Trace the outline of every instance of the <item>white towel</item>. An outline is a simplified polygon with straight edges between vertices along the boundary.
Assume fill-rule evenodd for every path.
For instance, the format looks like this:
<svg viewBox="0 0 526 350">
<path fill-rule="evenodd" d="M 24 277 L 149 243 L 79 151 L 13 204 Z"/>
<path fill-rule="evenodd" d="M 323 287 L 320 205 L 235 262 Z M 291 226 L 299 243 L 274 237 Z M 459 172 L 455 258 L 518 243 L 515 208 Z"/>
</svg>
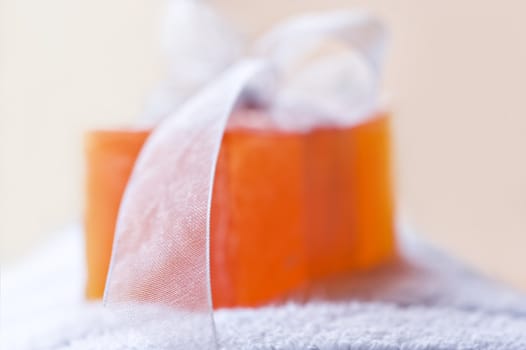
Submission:
<svg viewBox="0 0 526 350">
<path fill-rule="evenodd" d="M 415 239 L 405 239 L 404 251 L 407 260 L 356 277 L 346 283 L 346 300 L 339 300 L 336 294 L 332 302 L 314 301 L 301 305 L 291 303 L 280 306 L 255 309 L 233 309 L 216 311 L 215 316 L 221 349 L 325 350 L 332 349 L 392 350 L 455 349 L 487 349 L 526 350 L 526 296 L 472 273 L 456 262 Z M 4 350 L 93 349 L 115 350 L 120 349 L 173 349 L 174 324 L 156 321 L 145 322 L 134 328 L 97 303 L 87 303 L 82 300 L 84 279 L 83 248 L 80 229 L 75 227 L 60 235 L 47 248 L 18 265 L 2 270 L 0 322 L 0 344 Z M 348 291 L 352 291 L 353 298 L 349 302 Z M 152 330 L 159 336 L 149 337 Z"/>
</svg>

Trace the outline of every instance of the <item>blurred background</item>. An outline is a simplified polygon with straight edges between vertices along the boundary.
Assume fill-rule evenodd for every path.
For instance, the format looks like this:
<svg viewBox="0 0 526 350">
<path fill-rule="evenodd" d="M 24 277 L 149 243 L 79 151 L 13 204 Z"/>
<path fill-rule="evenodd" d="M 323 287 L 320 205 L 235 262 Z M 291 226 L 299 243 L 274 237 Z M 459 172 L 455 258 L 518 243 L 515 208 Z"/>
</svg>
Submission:
<svg viewBox="0 0 526 350">
<path fill-rule="evenodd" d="M 218 0 L 212 2 L 249 37 L 255 37 L 277 20 L 299 11 L 358 7 L 371 9 L 383 18 L 391 28 L 392 39 L 385 80 L 385 90 L 389 93 L 394 114 L 394 148 L 399 208 L 403 216 L 423 236 L 462 260 L 492 276 L 526 290 L 526 43 L 525 2 L 518 0 L 497 1 L 343 0 Z M 45 242 L 55 230 L 82 217 L 83 179 L 83 131 L 91 127 L 125 126 L 136 120 L 149 93 L 163 77 L 162 61 L 158 43 L 159 26 L 164 0 L 99 0 L 81 1 L 59 0 L 0 0 L 0 211 L 1 253 L 4 261 L 14 262 Z"/>
</svg>

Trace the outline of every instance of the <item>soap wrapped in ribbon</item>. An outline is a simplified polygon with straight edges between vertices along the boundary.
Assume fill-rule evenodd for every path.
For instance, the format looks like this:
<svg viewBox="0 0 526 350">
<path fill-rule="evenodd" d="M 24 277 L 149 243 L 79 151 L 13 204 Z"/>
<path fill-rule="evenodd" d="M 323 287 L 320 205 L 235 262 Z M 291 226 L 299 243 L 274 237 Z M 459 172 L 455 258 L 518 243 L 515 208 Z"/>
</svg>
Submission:
<svg viewBox="0 0 526 350">
<path fill-rule="evenodd" d="M 172 312 L 170 319 L 175 319 L 182 330 L 185 324 L 204 329 L 200 339 L 181 339 L 181 345 L 211 347 L 216 345 L 212 310 L 219 307 L 258 306 L 284 299 L 327 277 L 373 267 L 385 262 L 396 254 L 389 154 L 389 117 L 379 104 L 380 69 L 385 37 L 384 26 L 370 14 L 359 12 L 333 12 L 302 16 L 279 25 L 256 45 L 256 57 L 239 59 L 150 131 L 114 131 L 115 143 L 107 142 L 108 133 L 92 133 L 88 138 L 88 194 L 87 198 L 88 296 L 95 297 L 101 293 L 109 257 L 108 240 L 116 224 L 111 264 L 105 288 L 106 304 L 123 307 L 137 317 Z M 292 72 L 302 58 L 327 40 L 337 40 L 348 47 L 349 53 L 323 58 Z M 96 245 L 101 238 L 106 241 L 102 252 Z"/>
</svg>

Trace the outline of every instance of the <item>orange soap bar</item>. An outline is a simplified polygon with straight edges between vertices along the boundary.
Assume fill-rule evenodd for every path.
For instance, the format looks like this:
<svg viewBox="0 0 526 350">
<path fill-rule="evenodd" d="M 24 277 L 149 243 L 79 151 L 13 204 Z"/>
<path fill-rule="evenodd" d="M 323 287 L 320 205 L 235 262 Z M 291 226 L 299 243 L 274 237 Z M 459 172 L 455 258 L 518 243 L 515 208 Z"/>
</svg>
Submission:
<svg viewBox="0 0 526 350">
<path fill-rule="evenodd" d="M 149 134 L 149 131 L 129 130 L 117 130 L 113 131 L 94 131 L 87 133 L 85 141 L 86 153 L 86 193 L 85 216 L 85 236 L 87 264 L 87 275 L 86 296 L 90 299 L 101 298 L 103 294 L 110 260 L 116 221 L 121 199 L 133 166 L 141 148 Z"/>
<path fill-rule="evenodd" d="M 224 137 L 217 170 L 212 203 L 211 252 L 212 292 L 215 307 L 260 305 L 310 282 L 335 274 L 373 267 L 392 257 L 395 251 L 389 148 L 389 117 L 382 115 L 354 127 L 318 129 L 307 133 L 291 133 L 268 130 L 230 130 Z"/>
<path fill-rule="evenodd" d="M 295 133 L 265 129 L 235 128 L 226 131 L 218 160 L 212 200 L 211 233 L 211 261 L 213 307 L 252 306 L 263 304 L 314 280 L 334 274 L 372 267 L 386 261 L 395 251 L 389 153 L 389 118 L 385 115 L 380 115 L 360 125 L 338 129 L 331 128 L 319 129 L 306 133 Z M 118 206 L 135 157 L 146 136 L 146 132 L 116 132 L 94 133 L 88 137 L 88 182 L 86 226 L 88 270 L 88 297 L 102 296 Z M 96 141 L 105 135 L 126 144 L 118 148 L 118 153 L 109 143 Z M 109 171 L 117 162 L 120 171 Z"/>
</svg>

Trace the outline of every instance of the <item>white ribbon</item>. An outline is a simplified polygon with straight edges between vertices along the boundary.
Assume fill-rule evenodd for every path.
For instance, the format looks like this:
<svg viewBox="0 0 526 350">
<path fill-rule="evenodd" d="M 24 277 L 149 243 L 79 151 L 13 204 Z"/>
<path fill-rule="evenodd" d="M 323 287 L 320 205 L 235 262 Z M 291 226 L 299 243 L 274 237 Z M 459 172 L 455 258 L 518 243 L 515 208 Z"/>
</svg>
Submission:
<svg viewBox="0 0 526 350">
<path fill-rule="evenodd" d="M 306 15 L 279 25 L 256 46 L 260 59 L 245 59 L 234 65 L 157 126 L 141 151 L 123 198 L 118 219 L 111 263 L 105 294 L 105 303 L 112 306 L 121 306 L 135 318 L 167 316 L 176 327 L 169 330 L 177 334 L 175 348 L 217 348 L 217 341 L 214 326 L 210 284 L 209 249 L 211 197 L 217 159 L 221 143 L 230 115 L 244 93 L 261 95 L 267 87 L 256 82 L 277 79 L 300 57 L 314 46 L 327 39 L 337 39 L 356 50 L 370 71 L 371 86 L 365 104 L 376 103 L 378 82 L 385 37 L 384 29 L 379 21 L 365 13 L 335 12 L 318 15 Z M 200 338 L 189 338 L 194 332 L 183 332 L 187 327 L 202 329 Z M 349 100 L 353 99 L 353 89 L 347 90 Z M 316 120 L 320 126 L 327 120 Z M 354 112 L 363 112 L 363 106 Z M 279 97 L 279 93 L 271 101 Z"/>
</svg>

